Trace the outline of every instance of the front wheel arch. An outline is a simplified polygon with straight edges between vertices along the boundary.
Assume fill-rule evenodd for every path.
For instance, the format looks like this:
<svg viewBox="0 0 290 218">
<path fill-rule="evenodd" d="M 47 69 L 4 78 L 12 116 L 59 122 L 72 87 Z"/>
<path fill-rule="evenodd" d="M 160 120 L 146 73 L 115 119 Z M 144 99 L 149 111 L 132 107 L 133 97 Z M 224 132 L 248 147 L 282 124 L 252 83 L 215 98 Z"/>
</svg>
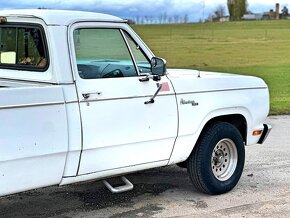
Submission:
<svg viewBox="0 0 290 218">
<path fill-rule="evenodd" d="M 196 143 L 197 143 L 200 138 L 208 129 L 210 127 L 216 123 L 221 122 L 229 123 L 237 128 L 241 135 L 245 144 L 247 143 L 247 134 L 248 126 L 246 118 L 243 115 L 239 114 L 230 114 L 228 115 L 222 115 L 214 117 L 208 120 L 202 129 L 200 133 Z M 190 154 L 188 153 L 185 160 L 182 162 L 177 163 L 175 164 L 181 168 L 187 168 L 187 161 L 189 157 Z M 192 146 L 190 153 L 191 152 L 192 152 L 195 146 Z"/>
<path fill-rule="evenodd" d="M 206 131 L 207 131 L 208 128 L 214 124 L 219 122 L 223 122 L 231 124 L 236 127 L 239 131 L 246 145 L 247 139 L 247 134 L 248 126 L 246 118 L 243 115 L 239 114 L 231 114 L 229 115 L 223 115 L 215 117 L 207 121 L 200 135 L 204 134 L 202 133 Z"/>
</svg>

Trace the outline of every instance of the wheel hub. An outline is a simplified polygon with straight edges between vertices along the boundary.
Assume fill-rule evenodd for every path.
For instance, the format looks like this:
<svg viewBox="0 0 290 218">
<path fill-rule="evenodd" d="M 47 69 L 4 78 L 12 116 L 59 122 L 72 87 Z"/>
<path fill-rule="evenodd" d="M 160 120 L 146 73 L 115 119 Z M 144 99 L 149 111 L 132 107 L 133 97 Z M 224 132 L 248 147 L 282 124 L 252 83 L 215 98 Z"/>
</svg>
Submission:
<svg viewBox="0 0 290 218">
<path fill-rule="evenodd" d="M 222 164 L 223 164 L 224 160 L 224 153 L 221 151 L 217 151 L 216 153 L 215 151 L 215 156 L 213 157 L 214 163 L 214 165 L 219 166 Z"/>
<path fill-rule="evenodd" d="M 211 165 L 212 167 L 212 171 L 214 175 L 218 180 L 223 181 L 224 181 L 230 178 L 233 174 L 236 168 L 237 164 L 237 157 L 238 157 L 237 153 L 237 149 L 235 143 L 230 139 L 224 139 L 219 142 L 218 142 L 214 148 L 212 155 Z"/>
</svg>

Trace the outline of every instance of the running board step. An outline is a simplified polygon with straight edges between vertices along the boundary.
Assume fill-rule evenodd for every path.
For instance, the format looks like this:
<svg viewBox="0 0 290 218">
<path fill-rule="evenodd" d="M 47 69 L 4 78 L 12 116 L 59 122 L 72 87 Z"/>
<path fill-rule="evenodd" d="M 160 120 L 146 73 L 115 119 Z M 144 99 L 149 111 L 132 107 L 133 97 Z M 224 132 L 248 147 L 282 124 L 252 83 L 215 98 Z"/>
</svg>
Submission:
<svg viewBox="0 0 290 218">
<path fill-rule="evenodd" d="M 104 185 L 113 193 L 120 193 L 132 190 L 134 186 L 133 185 L 126 177 L 123 176 L 119 178 L 126 184 L 121 186 L 115 187 L 113 187 L 107 180 L 103 180 Z"/>
</svg>

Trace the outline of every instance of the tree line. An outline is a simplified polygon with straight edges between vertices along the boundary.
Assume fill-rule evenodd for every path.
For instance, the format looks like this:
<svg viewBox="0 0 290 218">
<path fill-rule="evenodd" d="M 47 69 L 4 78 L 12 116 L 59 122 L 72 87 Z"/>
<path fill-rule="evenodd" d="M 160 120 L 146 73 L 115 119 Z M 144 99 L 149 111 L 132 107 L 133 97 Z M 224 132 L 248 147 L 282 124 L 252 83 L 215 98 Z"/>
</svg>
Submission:
<svg viewBox="0 0 290 218">
<path fill-rule="evenodd" d="M 167 13 L 162 13 L 164 14 L 160 14 L 158 17 L 152 16 L 137 16 L 132 19 L 132 22 L 136 24 L 173 24 L 184 23 L 188 23 L 189 21 L 189 17 L 186 13 L 184 16 L 176 15 L 172 16 L 168 16 Z"/>
<path fill-rule="evenodd" d="M 172 16 L 168 16 L 167 13 L 162 13 L 164 14 L 160 14 L 158 17 L 150 16 L 138 16 L 134 17 L 131 21 L 136 24 L 163 24 L 182 23 L 188 23 L 189 21 L 189 17 L 187 14 L 183 16 L 177 15 Z M 234 21 L 241 20 L 242 16 L 248 12 L 248 4 L 247 0 L 227 0 L 227 7 L 231 21 Z M 223 5 L 218 5 L 213 14 L 210 14 L 208 18 L 209 20 L 213 18 L 220 18 L 225 16 L 227 11 L 226 12 L 226 7 Z M 200 19 L 200 22 L 202 22 L 202 19 Z"/>
</svg>

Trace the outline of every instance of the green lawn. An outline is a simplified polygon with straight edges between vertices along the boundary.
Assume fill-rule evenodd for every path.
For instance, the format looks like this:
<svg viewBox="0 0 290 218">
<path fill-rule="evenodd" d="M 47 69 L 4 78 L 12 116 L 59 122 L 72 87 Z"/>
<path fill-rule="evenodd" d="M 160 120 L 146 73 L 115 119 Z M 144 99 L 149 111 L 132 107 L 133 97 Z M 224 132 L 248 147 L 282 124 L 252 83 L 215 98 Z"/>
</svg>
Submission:
<svg viewBox="0 0 290 218">
<path fill-rule="evenodd" d="M 166 59 L 169 67 L 176 68 L 188 68 L 212 71 L 244 74 L 257 76 L 263 78 L 269 86 L 271 97 L 271 114 L 290 114 L 290 21 L 253 21 L 251 22 L 236 22 L 218 23 L 167 25 L 133 25 L 133 28 L 149 46 L 156 55 Z"/>
</svg>

